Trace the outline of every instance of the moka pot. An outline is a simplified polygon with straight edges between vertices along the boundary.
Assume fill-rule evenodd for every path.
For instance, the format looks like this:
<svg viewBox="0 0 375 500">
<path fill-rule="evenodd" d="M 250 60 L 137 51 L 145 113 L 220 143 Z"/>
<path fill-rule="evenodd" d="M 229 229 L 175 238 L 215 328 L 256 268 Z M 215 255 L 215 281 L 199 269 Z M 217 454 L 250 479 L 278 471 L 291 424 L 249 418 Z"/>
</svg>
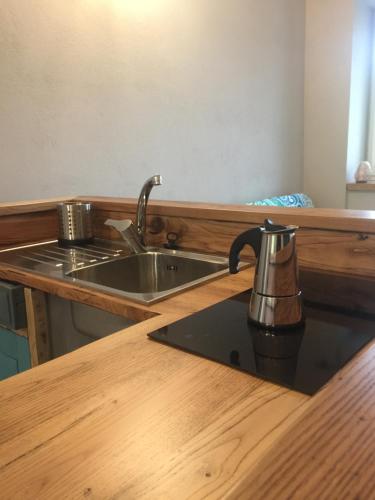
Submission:
<svg viewBox="0 0 375 500">
<path fill-rule="evenodd" d="M 249 320 L 268 328 L 284 328 L 298 325 L 303 322 L 302 299 L 298 281 L 298 270 L 295 240 L 295 233 L 298 228 L 297 226 L 286 226 L 278 225 L 267 219 L 263 226 L 252 229 L 241 234 L 235 239 L 230 249 L 229 262 L 230 273 L 234 274 L 238 272 L 239 255 L 246 243 L 253 248 L 257 260 L 253 287 L 250 301 L 248 314 Z"/>
</svg>

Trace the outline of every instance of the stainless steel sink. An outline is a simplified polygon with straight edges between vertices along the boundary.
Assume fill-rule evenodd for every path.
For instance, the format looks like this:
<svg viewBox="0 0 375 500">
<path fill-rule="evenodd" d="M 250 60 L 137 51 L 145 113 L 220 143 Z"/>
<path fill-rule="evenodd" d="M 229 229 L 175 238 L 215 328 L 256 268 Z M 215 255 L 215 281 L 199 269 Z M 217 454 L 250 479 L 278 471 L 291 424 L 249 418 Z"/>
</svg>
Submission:
<svg viewBox="0 0 375 500">
<path fill-rule="evenodd" d="M 94 244 L 67 248 L 61 247 L 55 242 L 33 245 L 0 252 L 0 262 L 5 262 L 10 265 L 40 274 L 120 295 L 145 304 L 150 304 L 177 293 L 228 273 L 228 262 L 226 258 L 195 253 L 163 249 L 147 248 L 147 252 L 138 254 L 130 254 L 128 248 L 125 243 L 100 240 L 96 240 Z"/>
<path fill-rule="evenodd" d="M 69 276 L 78 279 L 132 293 L 153 294 L 169 290 L 218 272 L 226 268 L 226 263 L 222 263 L 193 259 L 176 255 L 170 255 L 157 252 L 150 252 L 134 255 L 102 265 L 98 265 L 70 272 Z"/>
</svg>

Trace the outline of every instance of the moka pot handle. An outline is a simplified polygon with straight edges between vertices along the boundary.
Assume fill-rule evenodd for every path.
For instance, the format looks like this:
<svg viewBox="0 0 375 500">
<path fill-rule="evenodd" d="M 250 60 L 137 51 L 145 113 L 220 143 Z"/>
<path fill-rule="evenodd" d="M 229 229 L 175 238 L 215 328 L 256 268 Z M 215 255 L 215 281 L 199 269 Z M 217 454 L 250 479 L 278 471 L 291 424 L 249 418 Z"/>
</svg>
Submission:
<svg viewBox="0 0 375 500">
<path fill-rule="evenodd" d="M 230 249 L 229 258 L 229 269 L 231 274 L 235 274 L 238 273 L 238 267 L 240 260 L 240 254 L 246 244 L 250 245 L 253 249 L 255 253 L 256 258 L 260 257 L 259 256 L 261 247 L 262 231 L 261 227 L 257 227 L 240 234 L 233 242 Z"/>
</svg>

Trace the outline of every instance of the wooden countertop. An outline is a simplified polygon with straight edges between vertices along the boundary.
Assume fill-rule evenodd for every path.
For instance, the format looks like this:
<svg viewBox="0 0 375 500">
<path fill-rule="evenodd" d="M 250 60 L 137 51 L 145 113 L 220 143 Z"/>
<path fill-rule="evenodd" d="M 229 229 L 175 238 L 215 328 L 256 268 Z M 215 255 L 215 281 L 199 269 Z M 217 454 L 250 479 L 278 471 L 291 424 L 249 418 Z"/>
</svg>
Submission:
<svg viewBox="0 0 375 500">
<path fill-rule="evenodd" d="M 235 276 L 228 276 L 186 292 L 154 306 L 159 314 L 130 328 L 0 383 L 0 424 L 0 479 L 2 499 L 27 498 L 178 498 L 210 496 L 216 498 L 222 497 L 244 481 L 251 467 L 265 454 L 269 446 L 292 424 L 309 397 L 270 384 L 220 365 L 164 346 L 147 339 L 147 333 L 248 288 L 253 276 L 253 269 L 248 269 Z"/>
<path fill-rule="evenodd" d="M 0 383 L 0 498 L 6 500 L 81 498 L 250 498 L 254 499 L 351 498 L 371 498 L 373 494 L 375 435 L 375 385 L 372 380 L 375 364 L 375 343 L 368 345 L 314 397 L 309 397 L 266 382 L 221 365 L 148 340 L 147 333 L 249 288 L 253 278 L 253 267 L 234 275 L 213 281 L 147 308 L 110 296 L 96 298 L 86 290 L 77 288 L 58 290 L 61 296 L 80 299 L 115 312 L 132 315 L 145 320 L 129 328 Z M 30 276 L 19 274 L 15 270 L 0 268 L 0 277 L 12 273 L 13 278 L 53 293 L 61 285 L 51 282 L 30 282 Z M 372 225 L 373 212 L 368 219 L 352 218 L 336 224 Z M 229 217 L 230 211 L 223 210 L 218 216 Z"/>
<path fill-rule="evenodd" d="M 148 340 L 146 334 L 175 320 L 247 289 L 253 277 L 253 267 L 207 284 L 155 305 L 155 316 L 67 355 L 0 383 L 0 479 L 2 499 L 121 498 L 323 498 L 370 498 L 374 465 L 372 457 L 375 447 L 375 386 L 371 381 L 375 366 L 375 344 L 366 348 L 320 392 L 312 398 L 263 381 L 221 365 Z"/>
</svg>

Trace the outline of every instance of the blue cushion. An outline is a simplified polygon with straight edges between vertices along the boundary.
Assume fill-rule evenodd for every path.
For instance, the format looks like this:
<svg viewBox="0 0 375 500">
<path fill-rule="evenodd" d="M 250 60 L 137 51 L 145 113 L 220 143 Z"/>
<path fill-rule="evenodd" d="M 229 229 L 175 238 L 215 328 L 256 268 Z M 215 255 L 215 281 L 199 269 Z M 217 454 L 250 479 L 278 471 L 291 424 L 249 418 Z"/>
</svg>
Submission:
<svg viewBox="0 0 375 500">
<path fill-rule="evenodd" d="M 260 206 L 268 206 L 291 207 L 297 207 L 312 208 L 314 207 L 313 203 L 311 199 L 308 195 L 301 193 L 296 193 L 294 194 L 286 195 L 265 199 L 253 202 L 249 202 L 245 205 Z"/>
</svg>

